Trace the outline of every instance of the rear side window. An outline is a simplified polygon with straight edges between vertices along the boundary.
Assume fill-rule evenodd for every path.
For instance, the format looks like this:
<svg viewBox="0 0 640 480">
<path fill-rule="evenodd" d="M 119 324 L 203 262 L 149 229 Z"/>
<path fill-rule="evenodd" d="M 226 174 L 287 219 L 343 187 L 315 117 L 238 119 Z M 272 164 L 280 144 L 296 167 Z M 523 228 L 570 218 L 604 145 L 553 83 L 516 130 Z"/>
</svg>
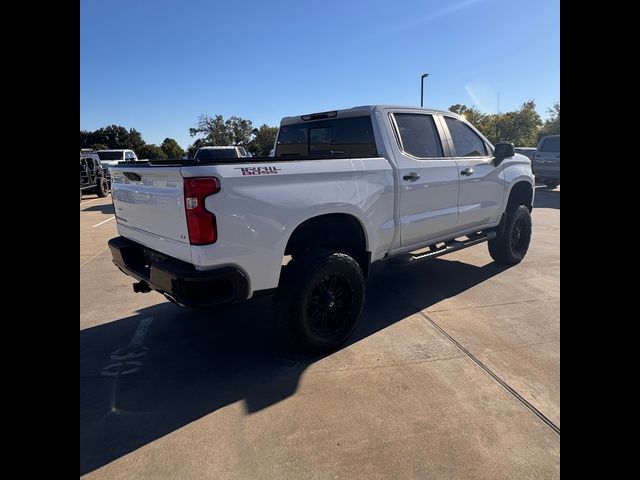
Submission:
<svg viewBox="0 0 640 480">
<path fill-rule="evenodd" d="M 443 151 L 438 132 L 437 132 L 432 115 L 422 114 L 396 113 L 394 117 L 397 125 L 401 143 L 401 147 L 403 151 L 413 156 L 423 158 L 432 158 L 443 157 Z"/>
<path fill-rule="evenodd" d="M 560 152 L 560 137 L 550 137 L 545 139 L 544 139 L 541 146 L 540 151 L 545 152 Z"/>
<path fill-rule="evenodd" d="M 454 118 L 445 116 L 444 118 L 449 130 L 452 139 L 456 157 L 465 157 L 486 156 L 487 154 L 486 146 L 483 140 L 468 126 L 462 122 Z"/>
<path fill-rule="evenodd" d="M 103 152 L 98 152 L 98 157 L 99 155 L 100 160 L 104 161 L 105 160 L 109 161 L 112 160 L 122 160 L 122 153 L 120 152 L 106 151 L 101 151 Z"/>
<path fill-rule="evenodd" d="M 275 155 L 277 157 L 311 156 L 316 157 L 361 157 L 378 156 L 370 116 L 356 117 L 340 118 L 306 122 L 298 124 L 286 125 L 280 127 Z"/>
</svg>

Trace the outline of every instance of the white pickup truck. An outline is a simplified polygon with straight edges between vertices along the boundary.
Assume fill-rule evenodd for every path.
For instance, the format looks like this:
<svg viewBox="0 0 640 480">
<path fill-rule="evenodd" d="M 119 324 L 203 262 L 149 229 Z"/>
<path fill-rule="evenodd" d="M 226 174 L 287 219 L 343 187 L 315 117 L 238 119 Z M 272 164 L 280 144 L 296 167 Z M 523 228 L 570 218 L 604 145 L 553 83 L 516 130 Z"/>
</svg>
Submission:
<svg viewBox="0 0 640 480">
<path fill-rule="evenodd" d="M 199 161 L 204 161 L 213 159 L 220 160 L 227 158 L 230 159 L 235 158 L 252 157 L 243 146 L 208 146 L 199 148 L 194 156 L 194 160 Z"/>
<path fill-rule="evenodd" d="M 101 163 L 104 167 L 109 167 L 113 166 L 122 161 L 132 162 L 136 162 L 140 161 L 134 151 L 129 149 L 111 149 L 107 150 L 99 150 L 94 152 L 99 156 Z"/>
<path fill-rule="evenodd" d="M 534 181 L 529 158 L 515 153 L 512 144 L 493 145 L 463 118 L 450 112 L 408 107 L 377 105 L 284 118 L 280 124 L 273 157 L 171 161 L 111 166 L 113 202 L 120 236 L 108 241 L 115 265 L 135 279 L 134 292 L 158 291 L 181 306 L 206 307 L 245 299 L 273 292 L 276 317 L 286 339 L 299 349 L 315 353 L 336 349 L 350 336 L 360 318 L 365 296 L 365 281 L 371 263 L 402 255 L 415 259 L 432 258 L 486 241 L 494 261 L 515 265 L 524 258 L 530 242 Z M 424 254 L 410 254 L 415 250 L 428 248 Z"/>
</svg>

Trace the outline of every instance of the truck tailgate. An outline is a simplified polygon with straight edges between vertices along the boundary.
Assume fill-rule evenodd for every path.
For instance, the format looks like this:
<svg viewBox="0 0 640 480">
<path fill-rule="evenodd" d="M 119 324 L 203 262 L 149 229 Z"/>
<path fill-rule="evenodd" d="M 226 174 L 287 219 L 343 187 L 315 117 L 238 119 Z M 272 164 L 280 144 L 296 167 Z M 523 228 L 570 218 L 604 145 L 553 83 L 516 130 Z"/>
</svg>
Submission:
<svg viewBox="0 0 640 480">
<path fill-rule="evenodd" d="M 187 261 L 191 261 L 191 255 L 184 203 L 183 179 L 178 166 L 166 167 L 122 165 L 111 167 L 112 183 L 112 195 L 117 223 L 120 234 L 161 252 Z"/>
</svg>

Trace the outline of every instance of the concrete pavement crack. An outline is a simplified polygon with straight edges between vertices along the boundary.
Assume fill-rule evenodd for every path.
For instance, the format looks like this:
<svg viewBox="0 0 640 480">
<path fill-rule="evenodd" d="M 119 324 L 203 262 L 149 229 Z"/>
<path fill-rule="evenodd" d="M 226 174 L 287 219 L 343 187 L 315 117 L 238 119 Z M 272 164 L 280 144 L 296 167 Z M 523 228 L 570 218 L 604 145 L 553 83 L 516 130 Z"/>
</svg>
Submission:
<svg viewBox="0 0 640 480">
<path fill-rule="evenodd" d="M 552 420 L 530 403 L 487 366 L 462 345 L 419 308 L 409 299 L 394 289 L 389 289 L 403 300 L 407 301 L 415 308 L 417 313 L 443 336 L 487 374 L 510 394 L 525 407 L 528 409 L 553 430 L 556 434 L 560 435 L 560 429 Z M 516 303 L 523 303 L 521 302 L 513 302 Z"/>
<path fill-rule="evenodd" d="M 454 311 L 471 309 L 480 308 L 485 308 L 497 306 L 512 305 L 525 303 L 529 303 L 541 301 L 555 300 L 561 297 L 549 297 L 547 298 L 526 300 L 511 302 L 498 303 L 492 304 L 464 307 L 448 309 L 434 310 L 426 309 L 427 312 L 432 313 L 437 313 Z"/>
</svg>

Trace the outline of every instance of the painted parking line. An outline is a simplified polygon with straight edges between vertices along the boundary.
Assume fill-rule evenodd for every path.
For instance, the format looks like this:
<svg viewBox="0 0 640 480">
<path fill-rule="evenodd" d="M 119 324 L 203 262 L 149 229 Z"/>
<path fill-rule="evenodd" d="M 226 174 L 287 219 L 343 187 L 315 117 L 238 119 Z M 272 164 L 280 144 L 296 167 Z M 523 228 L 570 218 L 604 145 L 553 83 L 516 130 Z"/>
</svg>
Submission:
<svg viewBox="0 0 640 480">
<path fill-rule="evenodd" d="M 80 263 L 80 267 L 84 266 L 92 260 L 96 258 L 101 254 L 108 249 L 108 246 L 106 246 L 99 252 L 81 264 Z"/>
<path fill-rule="evenodd" d="M 94 228 L 99 226 L 109 221 L 114 219 L 116 217 L 114 216 L 111 217 L 99 223 L 92 226 L 91 228 Z"/>
<path fill-rule="evenodd" d="M 100 197 L 95 199 L 83 202 L 80 203 L 80 207 L 81 207 L 87 204 L 92 203 L 94 202 L 103 199 Z"/>
</svg>

